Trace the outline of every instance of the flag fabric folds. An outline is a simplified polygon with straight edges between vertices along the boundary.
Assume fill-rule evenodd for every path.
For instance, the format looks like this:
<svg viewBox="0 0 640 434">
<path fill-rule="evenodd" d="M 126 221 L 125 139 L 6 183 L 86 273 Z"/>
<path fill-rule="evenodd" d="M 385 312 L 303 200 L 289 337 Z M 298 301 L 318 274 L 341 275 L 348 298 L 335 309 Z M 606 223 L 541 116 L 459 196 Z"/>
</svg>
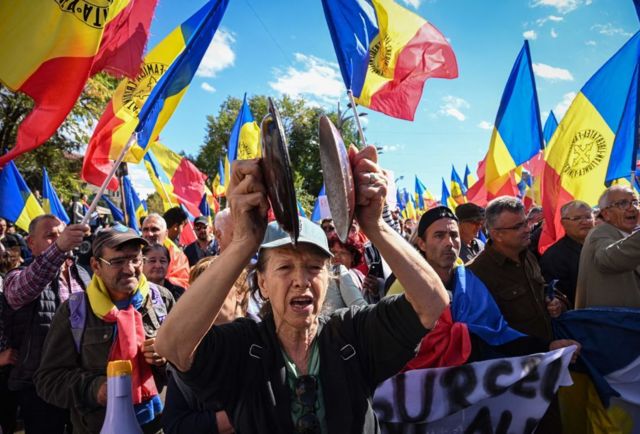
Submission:
<svg viewBox="0 0 640 434">
<path fill-rule="evenodd" d="M 440 202 L 442 206 L 444 206 L 448 207 L 452 210 L 453 210 L 457 207 L 457 203 L 451 196 L 446 184 L 444 180 L 444 178 L 442 178 L 442 189 L 441 200 Z"/>
<path fill-rule="evenodd" d="M 131 63 L 139 62 L 156 1 L 134 0 L 115 0 L 107 2 L 84 2 L 84 7 L 79 7 L 76 2 L 35 0 L 24 2 L 3 1 L 0 5 L 0 79 L 10 90 L 23 92 L 34 100 L 34 108 L 18 127 L 15 145 L 8 153 L 0 157 L 0 166 L 21 154 L 39 146 L 51 137 L 64 120 L 80 95 L 89 76 L 101 69 L 113 70 L 111 64 L 121 64 L 121 73 L 130 68 Z M 138 34 L 129 34 L 137 28 Z M 128 56 L 128 62 L 121 61 Z"/>
<path fill-rule="evenodd" d="M 225 177 L 223 185 L 229 185 L 231 173 L 231 163 L 237 159 L 239 160 L 256 158 L 261 156 L 260 137 L 260 129 L 254 119 L 249 106 L 247 102 L 246 93 L 245 93 L 242 104 L 231 131 L 229 141 L 227 147 L 227 153 L 223 172 Z"/>
<path fill-rule="evenodd" d="M 142 107 L 161 78 L 167 71 L 178 55 L 184 51 L 188 42 L 203 18 L 212 6 L 210 2 L 199 10 L 179 26 L 174 29 L 146 55 L 142 64 L 139 68 L 135 78 L 122 80 L 96 126 L 85 155 L 82 171 L 82 178 L 86 181 L 95 185 L 101 185 L 113 166 L 112 160 L 116 160 L 119 155 L 140 122 L 138 116 Z M 139 163 L 144 154 L 144 150 L 135 143 L 123 161 Z M 118 181 L 114 176 L 107 187 L 114 192 L 118 187 Z"/>
<path fill-rule="evenodd" d="M 485 184 L 489 192 L 496 193 L 504 183 L 501 178 L 520 165 L 529 160 L 544 147 L 542 135 L 538 101 L 529 48 L 528 41 L 525 41 L 512 69 L 503 93 L 494 126 L 489 149 L 486 159 Z"/>
<path fill-rule="evenodd" d="M 446 38 L 432 25 L 417 15 L 398 5 L 392 0 L 322 0 L 323 8 L 344 82 L 348 90 L 352 91 L 357 103 L 361 105 L 397 118 L 412 120 L 421 97 L 425 80 L 429 78 L 456 78 L 458 74 L 456 57 Z"/>
<path fill-rule="evenodd" d="M 543 129 L 543 138 L 545 146 L 549 143 L 551 139 L 557 128 L 558 124 L 557 120 L 552 110 L 550 112 L 545 122 Z"/>
<path fill-rule="evenodd" d="M 186 46 L 152 90 L 149 96 L 140 110 L 139 117 L 140 122 L 136 128 L 138 146 L 145 150 L 150 142 L 154 141 L 175 110 L 197 70 L 201 61 L 215 34 L 228 4 L 228 0 L 210 0 L 196 15 L 198 19 L 195 27 L 186 29 Z"/>
<path fill-rule="evenodd" d="M 120 222 L 124 224 L 125 220 L 124 214 L 122 210 L 108 198 L 106 194 L 101 196 L 101 200 L 105 202 L 107 205 L 112 215 L 114 221 Z"/>
<path fill-rule="evenodd" d="M 202 197 L 205 193 L 205 184 L 207 176 L 198 170 L 195 165 L 186 158 L 181 156 L 158 142 L 153 142 L 144 158 L 145 165 L 156 190 L 162 198 L 165 210 L 178 205 L 183 205 L 189 213 L 195 216 L 200 215 L 199 207 Z"/>
<path fill-rule="evenodd" d="M 450 182 L 451 194 L 451 198 L 458 204 L 467 203 L 466 193 L 467 195 L 467 189 L 465 185 L 460 178 L 454 166 L 452 165 L 451 179 Z"/>
<path fill-rule="evenodd" d="M 465 167 L 464 180 L 464 185 L 467 190 L 471 187 L 476 183 L 476 180 L 469 168 L 467 164 Z"/>
<path fill-rule="evenodd" d="M 211 209 L 207 200 L 207 196 L 205 192 L 202 197 L 199 207 L 200 215 L 202 216 L 209 217 L 209 219 L 212 215 Z"/>
<path fill-rule="evenodd" d="M 417 208 L 423 212 L 437 205 L 437 202 L 433 196 L 418 177 L 415 174 L 415 201 Z"/>
<path fill-rule="evenodd" d="M 13 161 L 9 161 L 0 172 L 0 217 L 12 222 L 23 231 L 28 232 L 29 224 L 31 220 L 40 215 L 44 214 L 43 210 L 19 172 Z"/>
<path fill-rule="evenodd" d="M 324 184 L 323 184 L 321 189 L 316 200 L 312 213 L 311 220 L 315 222 L 321 221 L 323 219 L 327 218 L 331 218 L 331 215 L 329 207 Z"/>
<path fill-rule="evenodd" d="M 221 158 L 219 159 L 218 166 L 218 171 L 216 175 L 212 184 L 214 197 L 221 197 L 225 196 L 226 192 L 225 174 L 224 165 Z"/>
<path fill-rule="evenodd" d="M 146 216 L 147 212 L 134 188 L 128 175 L 123 178 L 123 184 L 125 200 L 125 209 L 127 217 L 127 226 L 139 232 L 140 230 L 140 218 Z"/>
<path fill-rule="evenodd" d="M 42 206 L 44 213 L 55 215 L 59 219 L 66 224 L 70 224 L 70 219 L 54 188 L 51 184 L 48 175 L 47 171 L 43 166 L 42 177 L 43 175 L 42 196 Z"/>
<path fill-rule="evenodd" d="M 540 251 L 543 251 L 565 234 L 561 224 L 560 207 L 570 200 L 580 199 L 594 206 L 605 187 L 605 181 L 618 133 L 626 137 L 625 128 L 634 128 L 624 124 L 630 122 L 628 115 L 629 111 L 630 93 L 635 93 L 637 78 L 638 59 L 640 52 L 640 31 L 630 38 L 621 49 L 610 58 L 588 81 L 577 95 L 560 123 L 556 132 L 545 150 L 544 156 L 545 160 L 542 183 L 542 204 L 545 216 L 545 222 L 540 242 Z"/>
</svg>

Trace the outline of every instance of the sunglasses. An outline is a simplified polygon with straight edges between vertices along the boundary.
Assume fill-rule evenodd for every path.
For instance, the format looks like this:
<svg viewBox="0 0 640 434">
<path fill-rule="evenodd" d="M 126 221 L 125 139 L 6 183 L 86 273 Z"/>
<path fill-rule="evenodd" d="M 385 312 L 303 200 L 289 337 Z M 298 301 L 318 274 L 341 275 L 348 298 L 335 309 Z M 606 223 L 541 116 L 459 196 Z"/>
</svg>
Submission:
<svg viewBox="0 0 640 434">
<path fill-rule="evenodd" d="M 296 433 L 303 434 L 320 434 L 320 423 L 315 411 L 315 407 L 318 397 L 318 381 L 316 377 L 311 375 L 303 375 L 296 378 L 295 383 L 295 403 L 300 406 L 302 410 L 302 414 L 297 420 L 295 425 Z"/>
</svg>

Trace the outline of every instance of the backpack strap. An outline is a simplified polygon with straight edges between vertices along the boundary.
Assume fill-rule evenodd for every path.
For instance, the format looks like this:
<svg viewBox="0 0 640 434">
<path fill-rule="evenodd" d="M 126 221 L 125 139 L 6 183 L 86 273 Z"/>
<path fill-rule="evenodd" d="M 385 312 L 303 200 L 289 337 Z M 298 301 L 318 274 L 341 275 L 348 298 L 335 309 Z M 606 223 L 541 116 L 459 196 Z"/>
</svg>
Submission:
<svg viewBox="0 0 640 434">
<path fill-rule="evenodd" d="M 86 321 L 86 299 L 85 292 L 78 292 L 70 294 L 69 299 L 70 320 L 71 326 L 71 330 L 75 346 L 77 353 L 80 353 L 82 338 Z"/>
</svg>

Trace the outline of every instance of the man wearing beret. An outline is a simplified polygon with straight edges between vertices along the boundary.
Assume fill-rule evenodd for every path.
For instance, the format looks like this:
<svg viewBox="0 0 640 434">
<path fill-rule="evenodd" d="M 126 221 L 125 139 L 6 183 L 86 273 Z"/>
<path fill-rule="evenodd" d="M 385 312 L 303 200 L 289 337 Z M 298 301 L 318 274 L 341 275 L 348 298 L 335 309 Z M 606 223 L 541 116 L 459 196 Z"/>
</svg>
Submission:
<svg viewBox="0 0 640 434">
<path fill-rule="evenodd" d="M 54 317 L 49 333 L 44 343 L 41 365 L 34 377 L 37 393 L 47 402 L 70 410 L 74 433 L 92 433 L 99 432 L 104 420 L 107 401 L 106 366 L 111 360 L 129 360 L 132 364 L 132 394 L 136 416 L 145 434 L 159 432 L 162 406 L 158 393 L 166 380 L 164 368 L 166 361 L 154 351 L 155 334 L 174 303 L 173 297 L 166 289 L 148 282 L 142 271 L 143 258 L 141 248 L 148 243 L 130 229 L 119 224 L 99 233 L 93 241 L 91 264 L 94 275 L 85 292 L 74 295 L 62 305 Z"/>
<path fill-rule="evenodd" d="M 485 214 L 485 209 L 473 203 L 464 203 L 457 206 L 455 212 L 458 222 L 460 232 L 461 242 L 460 253 L 459 257 L 464 263 L 468 262 L 479 254 L 484 248 L 484 242 L 477 237 L 484 224 Z"/>
</svg>

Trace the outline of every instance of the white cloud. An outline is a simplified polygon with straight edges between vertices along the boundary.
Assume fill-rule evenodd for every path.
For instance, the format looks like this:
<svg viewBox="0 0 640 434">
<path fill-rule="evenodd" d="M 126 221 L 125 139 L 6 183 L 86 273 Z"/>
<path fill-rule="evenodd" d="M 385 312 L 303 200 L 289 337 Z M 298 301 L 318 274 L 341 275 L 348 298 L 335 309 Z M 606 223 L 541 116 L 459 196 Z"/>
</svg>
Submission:
<svg viewBox="0 0 640 434">
<path fill-rule="evenodd" d="M 484 120 L 477 124 L 477 128 L 478 127 L 484 130 L 492 130 L 494 126 L 492 123 Z"/>
<path fill-rule="evenodd" d="M 380 146 L 382 152 L 387 153 L 400 151 L 404 149 L 404 145 L 398 144 L 387 144 Z"/>
<path fill-rule="evenodd" d="M 268 83 L 272 88 L 282 94 L 286 94 L 296 97 L 302 95 L 318 98 L 322 102 L 326 104 L 334 104 L 346 91 L 337 64 L 314 56 L 299 53 L 295 53 L 295 61 L 300 67 L 289 66 L 285 71 L 275 69 L 276 81 Z"/>
<path fill-rule="evenodd" d="M 540 63 L 535 63 L 532 65 L 535 75 L 541 78 L 552 80 L 573 81 L 573 77 L 569 70 L 561 68 L 557 68 L 552 66 Z"/>
<path fill-rule="evenodd" d="M 554 7 L 558 13 L 566 14 L 576 9 L 583 2 L 580 0 L 533 0 L 530 4 L 532 8 L 533 7 L 543 6 Z M 586 4 L 591 3 L 587 0 Z"/>
<path fill-rule="evenodd" d="M 522 33 L 524 38 L 529 40 L 533 40 L 537 39 L 537 33 L 533 30 L 528 30 Z"/>
<path fill-rule="evenodd" d="M 466 121 L 466 116 L 461 110 L 470 108 L 470 104 L 465 100 L 461 98 L 450 95 L 448 95 L 442 98 L 444 104 L 440 108 L 438 113 L 442 115 L 449 116 L 453 117 L 460 121 Z"/>
<path fill-rule="evenodd" d="M 601 34 L 607 36 L 614 36 L 618 35 L 625 36 L 631 36 L 631 33 L 627 32 L 623 29 L 618 27 L 613 26 L 610 22 L 605 24 L 597 24 L 591 27 L 591 29 L 596 31 Z"/>
<path fill-rule="evenodd" d="M 557 38 L 558 36 L 558 34 L 555 29 L 552 28 L 550 32 L 550 36 L 553 38 Z"/>
<path fill-rule="evenodd" d="M 202 77 L 215 77 L 217 73 L 225 69 L 234 65 L 235 59 L 235 53 L 232 48 L 232 45 L 235 41 L 233 34 L 220 28 L 216 33 L 204 56 L 198 69 L 195 75 Z"/>
<path fill-rule="evenodd" d="M 577 94 L 574 92 L 570 92 L 563 95 L 563 99 L 559 102 L 553 110 L 559 122 L 563 118 L 566 112 L 573 101 Z"/>
<path fill-rule="evenodd" d="M 201 88 L 207 92 L 213 93 L 217 91 L 216 90 L 213 86 L 206 82 L 204 82 L 201 84 Z"/>
<path fill-rule="evenodd" d="M 560 22 L 564 20 L 564 18 L 560 16 L 551 15 L 547 16 L 547 17 L 536 20 L 537 25 L 539 26 L 543 26 L 546 22 L 550 21 L 555 22 Z"/>
<path fill-rule="evenodd" d="M 590 46 L 595 46 L 597 45 L 596 41 L 592 40 L 589 40 L 585 42 L 585 45 Z"/>
<path fill-rule="evenodd" d="M 403 0 L 403 2 L 409 6 L 411 6 L 416 9 L 418 9 L 419 8 L 422 1 L 423 0 Z"/>
<path fill-rule="evenodd" d="M 129 164 L 128 167 L 129 176 L 132 182 L 134 188 L 138 194 L 141 200 L 146 199 L 148 195 L 154 193 L 155 189 L 151 181 L 147 171 L 143 163 L 135 165 L 133 164 Z"/>
</svg>

